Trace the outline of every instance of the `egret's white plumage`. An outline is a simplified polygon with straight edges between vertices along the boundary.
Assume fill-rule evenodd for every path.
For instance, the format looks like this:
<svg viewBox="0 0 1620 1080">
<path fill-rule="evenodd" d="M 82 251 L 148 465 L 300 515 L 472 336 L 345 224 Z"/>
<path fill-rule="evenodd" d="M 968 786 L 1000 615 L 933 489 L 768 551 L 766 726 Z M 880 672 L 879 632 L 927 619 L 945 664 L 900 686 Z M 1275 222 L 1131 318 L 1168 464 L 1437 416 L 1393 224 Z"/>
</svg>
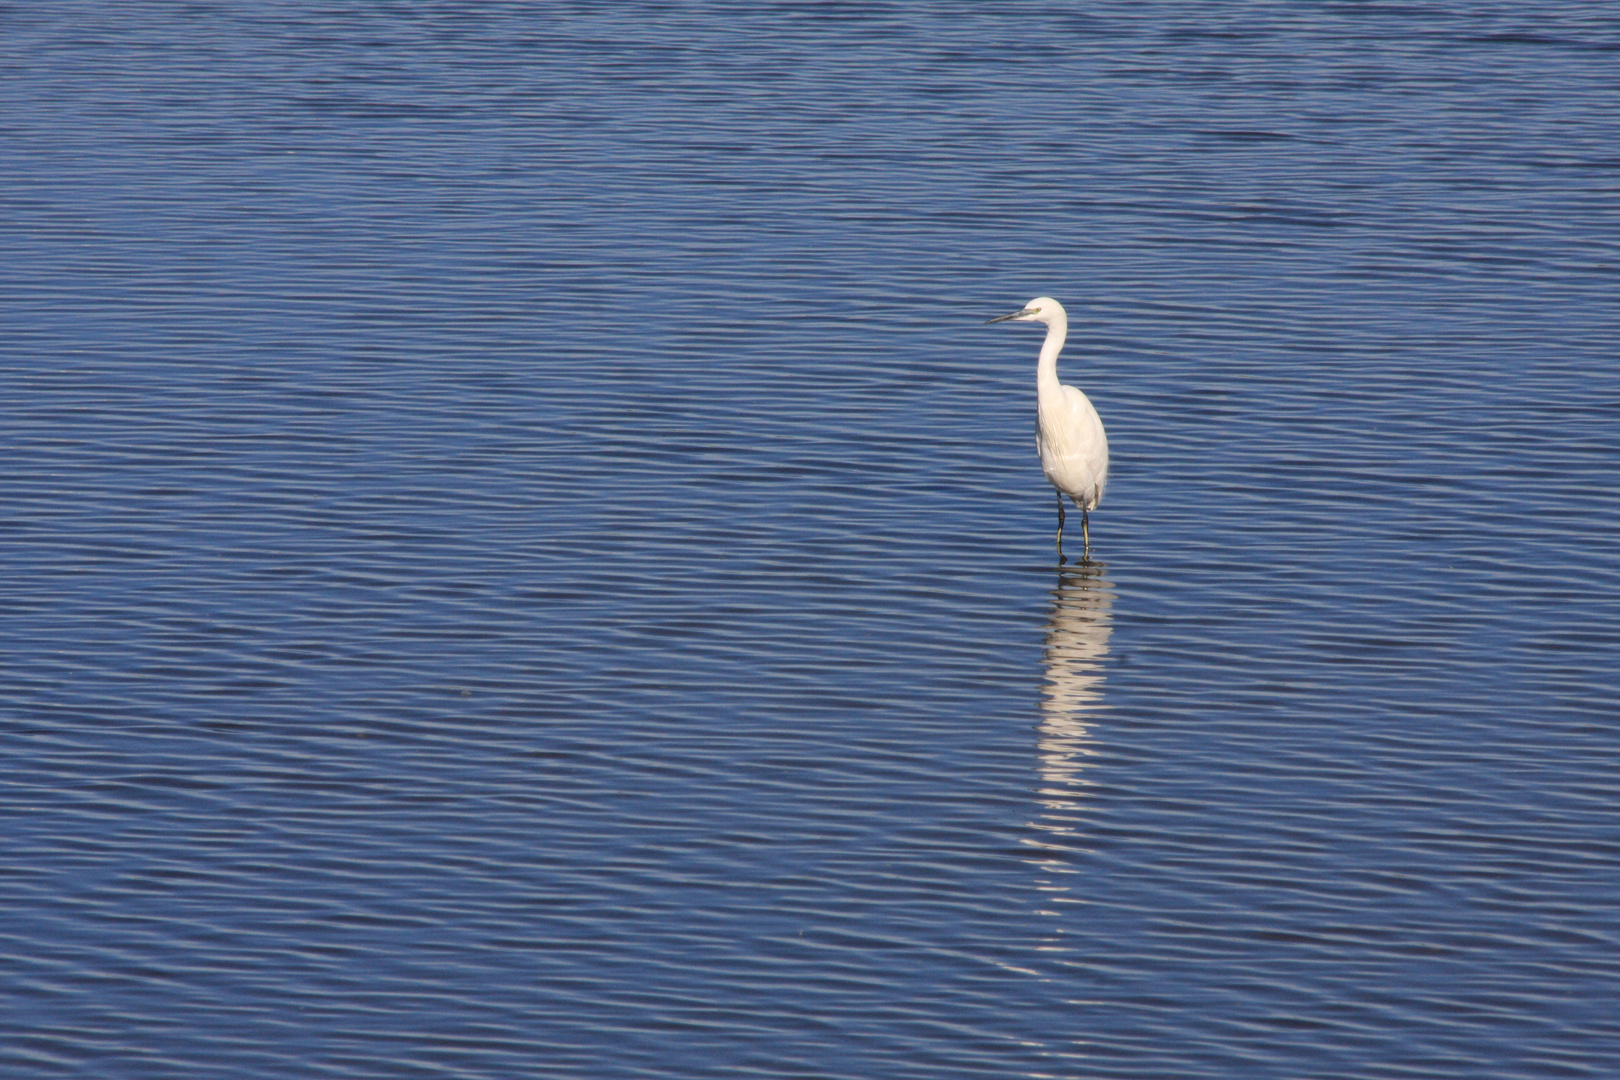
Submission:
<svg viewBox="0 0 1620 1080">
<path fill-rule="evenodd" d="M 1055 364 L 1066 339 L 1067 321 L 1065 309 L 1053 298 L 1037 297 L 1020 310 L 987 322 L 1029 321 L 1045 323 L 1048 328 L 1037 366 L 1037 447 L 1044 475 L 1058 492 L 1059 524 L 1057 538 L 1059 557 L 1062 562 L 1063 497 L 1067 495 L 1082 512 L 1083 537 L 1089 553 L 1088 512 L 1099 504 L 1106 487 L 1108 468 L 1108 446 L 1102 422 L 1088 398 L 1077 388 L 1059 383 Z"/>
</svg>

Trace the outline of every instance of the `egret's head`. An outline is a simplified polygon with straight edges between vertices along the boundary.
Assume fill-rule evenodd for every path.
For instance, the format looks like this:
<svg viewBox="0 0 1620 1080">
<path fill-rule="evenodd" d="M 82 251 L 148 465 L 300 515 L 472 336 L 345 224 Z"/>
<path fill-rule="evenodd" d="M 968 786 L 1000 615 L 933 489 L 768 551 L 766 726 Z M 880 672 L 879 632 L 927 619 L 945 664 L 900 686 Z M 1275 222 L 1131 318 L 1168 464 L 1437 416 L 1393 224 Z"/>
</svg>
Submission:
<svg viewBox="0 0 1620 1080">
<path fill-rule="evenodd" d="M 1061 304 L 1049 297 L 1037 297 L 1031 301 L 1021 310 L 987 320 L 987 324 L 1008 321 L 1035 321 L 1050 324 L 1057 320 L 1066 320 L 1066 313 Z"/>
</svg>

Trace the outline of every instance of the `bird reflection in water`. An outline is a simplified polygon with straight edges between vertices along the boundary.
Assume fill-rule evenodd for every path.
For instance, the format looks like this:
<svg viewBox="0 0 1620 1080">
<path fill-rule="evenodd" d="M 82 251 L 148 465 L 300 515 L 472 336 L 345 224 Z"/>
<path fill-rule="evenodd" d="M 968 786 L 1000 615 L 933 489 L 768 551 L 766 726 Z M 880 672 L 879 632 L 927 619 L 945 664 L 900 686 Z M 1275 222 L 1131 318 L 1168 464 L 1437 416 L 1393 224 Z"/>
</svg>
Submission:
<svg viewBox="0 0 1620 1080">
<path fill-rule="evenodd" d="M 1059 570 L 1047 622 L 1043 655 L 1045 674 L 1036 743 L 1037 799 L 1041 805 L 1025 843 L 1033 850 L 1028 861 L 1034 871 L 1033 950 L 1041 959 L 1034 967 L 1053 973 L 1075 963 L 1069 933 L 1086 895 L 1082 876 L 1086 838 L 1083 820 L 1090 785 L 1086 775 L 1095 740 L 1091 732 L 1102 710 L 1105 668 L 1111 632 L 1112 584 L 1104 578 L 1105 564 L 1089 561 Z"/>
<path fill-rule="evenodd" d="M 1085 833 L 1082 822 L 1088 784 L 1085 774 L 1094 741 L 1090 731 L 1099 712 L 1104 709 L 1103 686 L 1111 627 L 1112 584 L 1104 578 L 1105 564 L 1090 561 L 1059 570 L 1047 623 L 1044 653 L 1045 677 L 1036 745 L 1038 782 L 1036 792 L 1041 808 L 1026 842 L 1035 852 L 1030 862 L 1035 869 L 1036 915 L 1046 916 L 1033 948 L 1058 964 L 1067 952 L 1065 907 L 1083 902 L 1077 876 L 1082 868 L 1073 856 L 1083 850 Z"/>
<path fill-rule="evenodd" d="M 1103 688 L 1111 626 L 1112 584 L 1104 578 L 1105 564 L 1088 561 L 1077 566 L 1060 569 L 1047 623 L 1044 652 L 1045 678 L 1037 740 L 1038 797 L 1044 809 L 1035 825 L 1049 834 L 1075 833 L 1088 787 L 1084 773 L 1094 740 L 1090 732 L 1095 715 L 1104 709 Z M 1059 837 L 1048 835 L 1047 842 L 1057 842 Z"/>
</svg>

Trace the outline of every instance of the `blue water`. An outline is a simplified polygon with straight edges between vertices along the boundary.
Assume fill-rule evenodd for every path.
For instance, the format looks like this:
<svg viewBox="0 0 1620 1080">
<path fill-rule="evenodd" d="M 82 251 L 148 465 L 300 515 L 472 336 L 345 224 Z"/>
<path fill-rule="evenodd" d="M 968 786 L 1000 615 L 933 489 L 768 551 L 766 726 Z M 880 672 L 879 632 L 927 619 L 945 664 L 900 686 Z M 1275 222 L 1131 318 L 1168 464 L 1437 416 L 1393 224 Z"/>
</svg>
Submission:
<svg viewBox="0 0 1620 1080">
<path fill-rule="evenodd" d="M 1620 1071 L 1620 18 L 1590 3 L 1122 5 L 531 5 L 99 4 L 51 2 L 0 7 L 0 1070 L 5 1077 L 1605 1078 Z M 1114 455 L 1089 561 L 1056 564 L 1054 507 L 1032 444 L 1037 327 L 980 324 L 1045 293 L 1068 305 L 1072 331 L 1059 371 L 1098 405 Z"/>
</svg>

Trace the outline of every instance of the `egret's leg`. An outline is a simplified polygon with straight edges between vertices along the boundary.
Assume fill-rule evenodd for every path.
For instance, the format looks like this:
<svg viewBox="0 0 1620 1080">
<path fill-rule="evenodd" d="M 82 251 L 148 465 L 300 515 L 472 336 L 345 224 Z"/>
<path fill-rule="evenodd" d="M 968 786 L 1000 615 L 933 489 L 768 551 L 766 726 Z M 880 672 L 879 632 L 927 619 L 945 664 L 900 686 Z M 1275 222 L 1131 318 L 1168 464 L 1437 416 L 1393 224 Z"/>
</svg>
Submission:
<svg viewBox="0 0 1620 1080">
<path fill-rule="evenodd" d="M 1088 514 L 1084 507 L 1082 507 L 1082 529 L 1083 535 L 1084 557 L 1089 559 L 1089 537 Z"/>
<path fill-rule="evenodd" d="M 1057 494 L 1057 505 L 1059 513 L 1059 518 L 1056 539 L 1057 551 L 1060 565 L 1065 562 L 1062 551 L 1062 536 L 1065 519 L 1065 512 L 1063 504 L 1063 495 L 1060 490 Z"/>
</svg>

